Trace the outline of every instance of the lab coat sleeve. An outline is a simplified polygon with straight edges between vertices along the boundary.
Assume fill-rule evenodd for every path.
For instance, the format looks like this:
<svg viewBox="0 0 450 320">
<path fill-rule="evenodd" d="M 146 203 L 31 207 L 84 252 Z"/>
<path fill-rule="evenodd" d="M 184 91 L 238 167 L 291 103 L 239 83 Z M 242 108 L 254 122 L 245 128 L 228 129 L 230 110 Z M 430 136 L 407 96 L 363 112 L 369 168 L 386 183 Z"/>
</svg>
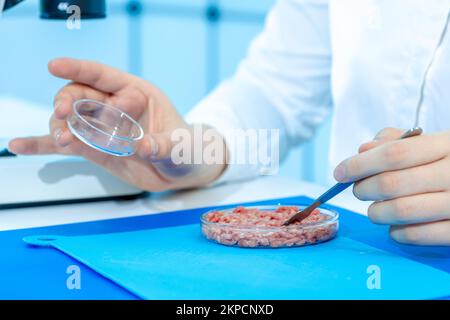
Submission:
<svg viewBox="0 0 450 320">
<path fill-rule="evenodd" d="M 275 162 L 284 158 L 290 148 L 312 137 L 316 128 L 329 115 L 332 104 L 330 88 L 331 56 L 328 8 L 328 0 L 279 0 L 268 14 L 263 32 L 252 42 L 246 58 L 242 61 L 235 75 L 221 84 L 187 115 L 187 122 L 206 124 L 215 128 L 225 136 L 229 152 L 229 164 L 225 172 L 217 182 L 245 179 L 262 174 L 276 173 L 277 163 L 270 163 L 271 170 L 267 170 L 267 164 L 250 162 L 243 164 L 236 161 L 240 152 L 247 154 L 258 154 L 260 148 L 267 148 L 269 156 Z M 279 130 L 279 151 L 275 156 L 267 143 L 244 147 L 237 147 L 238 140 L 227 138 L 234 129 L 272 129 Z M 271 138 L 276 136 L 268 134 Z"/>
</svg>

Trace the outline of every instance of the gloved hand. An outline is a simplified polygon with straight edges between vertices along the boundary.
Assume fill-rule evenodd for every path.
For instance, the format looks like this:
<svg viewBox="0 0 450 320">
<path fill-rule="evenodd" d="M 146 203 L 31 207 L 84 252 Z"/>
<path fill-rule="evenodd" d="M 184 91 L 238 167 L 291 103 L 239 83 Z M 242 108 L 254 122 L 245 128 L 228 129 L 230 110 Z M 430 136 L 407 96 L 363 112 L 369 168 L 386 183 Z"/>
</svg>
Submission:
<svg viewBox="0 0 450 320">
<path fill-rule="evenodd" d="M 192 133 L 193 129 L 183 119 L 178 113 L 165 94 L 153 85 L 137 77 L 95 62 L 64 58 L 54 60 L 49 63 L 49 70 L 53 75 L 72 81 L 61 89 L 54 99 L 54 113 L 50 121 L 50 134 L 39 137 L 17 138 L 10 142 L 9 149 L 12 153 L 24 155 L 52 154 L 79 155 L 103 167 L 113 174 L 127 182 L 144 190 L 157 191 L 194 187 L 205 185 L 217 179 L 223 171 L 226 163 L 225 158 L 217 164 L 187 164 L 175 165 L 171 160 L 171 153 L 174 143 L 171 134 L 178 129 L 184 129 Z M 128 157 L 117 157 L 102 153 L 86 145 L 73 136 L 67 127 L 66 120 L 71 113 L 73 102 L 80 99 L 94 99 L 118 107 L 140 122 L 145 132 L 145 137 L 140 143 L 135 155 Z M 222 138 L 223 148 L 227 150 Z"/>
</svg>

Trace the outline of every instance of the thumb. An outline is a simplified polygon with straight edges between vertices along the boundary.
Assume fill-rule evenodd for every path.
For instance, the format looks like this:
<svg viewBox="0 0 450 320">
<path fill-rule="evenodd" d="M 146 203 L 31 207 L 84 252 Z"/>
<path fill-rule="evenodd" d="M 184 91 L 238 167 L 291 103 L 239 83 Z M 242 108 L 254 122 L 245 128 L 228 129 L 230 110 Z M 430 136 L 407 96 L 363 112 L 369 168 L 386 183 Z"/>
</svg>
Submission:
<svg viewBox="0 0 450 320">
<path fill-rule="evenodd" d="M 384 128 L 376 134 L 376 135 L 372 141 L 362 144 L 359 148 L 358 153 L 362 153 L 374 148 L 385 143 L 389 141 L 395 140 L 401 137 L 401 136 L 406 130 L 399 129 L 393 128 Z"/>
<path fill-rule="evenodd" d="M 133 77 L 119 70 L 93 61 L 81 60 L 69 58 L 58 58 L 51 60 L 48 64 L 48 69 L 51 74 L 57 77 L 86 85 L 103 92 L 114 93 L 126 88 L 134 79 Z"/>
<path fill-rule="evenodd" d="M 170 133 L 152 133 L 150 134 L 146 134 L 138 147 L 137 154 L 141 159 L 151 162 L 153 162 L 170 158 L 174 142 L 172 141 Z"/>
</svg>

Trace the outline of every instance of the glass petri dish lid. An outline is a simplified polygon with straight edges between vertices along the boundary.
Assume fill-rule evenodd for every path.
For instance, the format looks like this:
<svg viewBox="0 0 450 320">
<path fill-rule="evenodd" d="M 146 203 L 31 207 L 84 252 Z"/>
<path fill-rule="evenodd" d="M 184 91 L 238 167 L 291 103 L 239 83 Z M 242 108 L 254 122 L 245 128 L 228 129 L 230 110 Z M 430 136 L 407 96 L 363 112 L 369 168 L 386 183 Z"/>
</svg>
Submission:
<svg viewBox="0 0 450 320">
<path fill-rule="evenodd" d="M 318 208 L 316 212 L 305 220 L 300 223 L 287 226 L 281 226 L 283 221 L 297 210 L 303 210 L 307 206 L 297 205 L 289 205 L 285 206 L 279 205 L 277 206 L 262 206 L 240 207 L 222 210 L 212 210 L 205 213 L 201 216 L 201 230 L 203 235 L 209 240 L 223 245 L 250 248 L 276 248 L 297 247 L 321 243 L 329 240 L 335 237 L 339 228 L 338 213 L 328 209 Z"/>
<path fill-rule="evenodd" d="M 74 102 L 71 116 L 67 119 L 67 123 L 70 130 L 78 139 L 87 145 L 102 152 L 115 156 L 123 157 L 133 155 L 136 151 L 138 143 L 144 136 L 144 132 L 142 127 L 139 123 L 126 113 L 120 109 L 98 101 L 89 99 L 82 99 Z"/>
</svg>

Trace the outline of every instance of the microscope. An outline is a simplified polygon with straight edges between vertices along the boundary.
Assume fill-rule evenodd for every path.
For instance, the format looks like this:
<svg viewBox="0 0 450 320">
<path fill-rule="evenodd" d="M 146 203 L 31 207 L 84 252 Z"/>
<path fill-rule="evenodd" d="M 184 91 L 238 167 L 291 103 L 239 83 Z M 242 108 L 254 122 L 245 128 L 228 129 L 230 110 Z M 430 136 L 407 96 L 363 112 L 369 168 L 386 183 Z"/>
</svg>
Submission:
<svg viewBox="0 0 450 320">
<path fill-rule="evenodd" d="M 4 209 L 30 206 L 91 201 L 122 198 L 131 198 L 142 194 L 142 190 L 137 189 L 123 182 L 96 165 L 78 157 L 52 156 L 17 156 L 10 154 L 0 154 L 0 209 Z M 106 0 L 68 0 L 64 1 L 50 0 L 40 0 L 39 15 L 41 19 L 69 19 L 73 13 L 70 9 L 77 5 L 81 20 L 106 18 Z M 0 17 L 3 11 L 9 10 L 25 1 L 23 0 L 0 0 Z"/>
</svg>

